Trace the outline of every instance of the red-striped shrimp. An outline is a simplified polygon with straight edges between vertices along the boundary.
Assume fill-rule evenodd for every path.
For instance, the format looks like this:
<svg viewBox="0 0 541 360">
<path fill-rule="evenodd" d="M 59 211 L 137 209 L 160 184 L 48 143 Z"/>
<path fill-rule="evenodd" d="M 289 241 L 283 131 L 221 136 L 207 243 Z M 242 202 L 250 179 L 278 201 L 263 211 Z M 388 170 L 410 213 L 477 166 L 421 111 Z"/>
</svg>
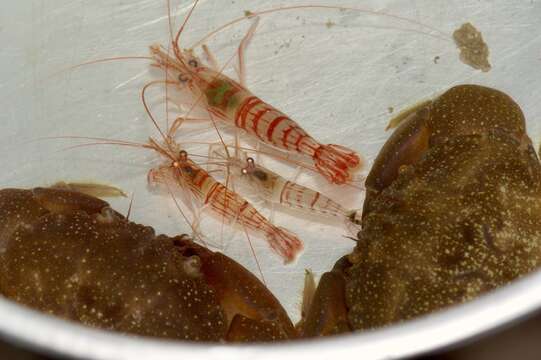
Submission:
<svg viewBox="0 0 541 360">
<path fill-rule="evenodd" d="M 141 96 L 144 107 L 152 123 L 164 141 L 164 145 L 160 145 L 157 141 L 150 137 L 147 143 L 141 143 L 123 140 L 78 136 L 58 137 L 65 138 L 93 140 L 98 142 L 87 144 L 81 146 L 104 144 L 134 147 L 153 150 L 170 162 L 149 170 L 147 178 L 150 184 L 160 184 L 166 186 L 171 195 L 180 192 L 188 203 L 186 205 L 192 210 L 191 198 L 185 196 L 190 194 L 204 206 L 209 208 L 226 222 L 232 225 L 239 224 L 247 234 L 248 231 L 264 236 L 272 249 L 288 263 L 294 260 L 303 248 L 303 243 L 296 235 L 281 227 L 275 226 L 260 213 L 247 201 L 239 195 L 215 179 L 206 171 L 190 159 L 187 152 L 180 148 L 179 144 L 173 139 L 168 137 L 158 124 L 146 102 L 145 95 L 145 89 L 153 83 L 149 83 L 142 89 Z"/>
<path fill-rule="evenodd" d="M 286 263 L 293 261 L 303 248 L 302 241 L 286 229 L 273 225 L 248 202 L 239 195 L 216 180 L 206 171 L 192 161 L 185 150 L 178 150 L 174 156 L 168 151 L 161 148 L 156 142 L 151 141 L 152 145 L 159 153 L 164 154 L 172 160 L 170 164 L 165 164 L 150 170 L 148 179 L 152 183 L 161 184 L 173 189 L 177 188 L 182 191 L 188 187 L 190 192 L 203 206 L 207 206 L 229 224 L 238 224 L 243 228 L 259 235 L 263 235 L 273 250 L 285 259 Z"/>
<path fill-rule="evenodd" d="M 351 180 L 353 173 L 362 168 L 362 159 L 356 152 L 344 146 L 333 144 L 323 145 L 310 135 L 298 124 L 286 115 L 250 92 L 245 85 L 244 52 L 255 32 L 260 16 L 283 11 L 300 10 L 331 10 L 350 11 L 386 17 L 425 28 L 430 32 L 412 30 L 425 35 L 452 43 L 451 37 L 439 30 L 411 19 L 374 10 L 328 5 L 296 5 L 258 11 L 247 11 L 244 17 L 235 19 L 221 26 L 205 36 L 189 49 L 181 49 L 180 44 L 180 37 L 199 0 L 194 0 L 189 12 L 175 36 L 170 27 L 172 56 L 166 48 L 158 45 L 151 46 L 151 54 L 155 61 L 154 65 L 165 70 L 169 78 L 181 85 L 186 85 L 194 95 L 197 104 L 208 110 L 210 114 L 230 125 L 243 130 L 260 141 L 291 153 L 296 153 L 310 157 L 314 161 L 315 169 L 332 183 L 343 184 Z M 254 19 L 252 25 L 238 47 L 238 63 L 239 83 L 223 74 L 223 68 L 219 68 L 216 60 L 204 43 L 207 39 L 226 28 L 247 19 Z M 203 48 L 211 66 L 207 66 L 194 54 L 193 49 L 199 45 Z M 177 128 L 174 124 L 170 129 L 169 135 L 173 137 Z"/>
<path fill-rule="evenodd" d="M 316 170 L 334 184 L 343 184 L 353 179 L 351 175 L 362 167 L 362 159 L 355 151 L 336 144 L 321 144 L 295 122 L 282 112 L 255 96 L 246 88 L 244 78 L 244 51 L 254 33 L 260 16 L 285 11 L 312 10 L 330 10 L 349 11 L 386 17 L 424 28 L 430 31 L 410 30 L 421 34 L 452 43 L 451 36 L 428 25 L 403 17 L 373 10 L 331 5 L 294 5 L 258 11 L 247 11 L 245 16 L 233 20 L 223 25 L 206 35 L 189 49 L 180 49 L 180 37 L 199 0 L 194 0 L 190 10 L 182 25 L 174 37 L 171 27 L 171 45 L 174 55 L 170 56 L 167 48 L 157 45 L 151 46 L 151 56 L 126 56 L 102 59 L 81 64 L 77 66 L 107 61 L 133 59 L 152 59 L 155 66 L 163 68 L 168 75 L 168 80 L 163 82 L 169 85 L 174 84 L 186 85 L 193 93 L 197 99 L 195 105 L 199 105 L 228 124 L 244 130 L 250 135 L 265 143 L 288 152 L 301 154 L 312 158 Z M 247 19 L 256 19 L 241 42 L 238 51 L 239 83 L 224 75 L 204 42 L 217 33 Z M 192 50 L 200 45 L 208 56 L 211 67 L 204 65 Z M 170 137 L 174 136 L 177 127 L 174 123 L 168 133 Z M 171 17 L 171 6 L 168 0 L 168 16 Z"/>
<path fill-rule="evenodd" d="M 228 156 L 223 149 L 220 143 L 220 148 L 211 145 L 211 157 L 216 157 L 225 161 L 230 175 L 233 175 L 240 185 L 249 187 L 260 198 L 270 204 L 275 204 L 296 210 L 324 217 L 339 219 L 348 222 L 357 222 L 357 210 L 349 210 L 327 196 L 307 187 L 292 181 L 287 180 L 283 177 L 258 163 L 244 151 L 236 151 L 238 156 Z"/>
<path fill-rule="evenodd" d="M 323 145 L 306 132 L 302 127 L 283 113 L 250 92 L 246 87 L 225 75 L 218 69 L 212 69 L 204 65 L 194 54 L 192 50 L 182 50 L 179 46 L 179 39 L 188 19 L 198 2 L 196 0 L 183 24 L 177 33 L 172 45 L 175 57 L 171 56 L 163 47 L 156 45 L 150 47 L 156 66 L 163 68 L 172 79 L 177 79 L 181 84 L 186 84 L 205 108 L 219 119 L 237 128 L 245 130 L 248 134 L 254 136 L 260 141 L 286 151 L 298 153 L 312 158 L 317 171 L 332 183 L 343 184 L 352 179 L 352 172 L 357 171 L 362 166 L 361 158 L 355 151 L 339 145 L 333 144 Z M 242 53 L 253 35 L 258 22 L 257 18 L 239 46 L 239 58 L 241 78 L 243 84 L 243 58 Z M 176 128 L 173 124 L 168 135 L 173 136 Z M 205 51 L 209 54 L 208 49 L 204 47 Z"/>
</svg>

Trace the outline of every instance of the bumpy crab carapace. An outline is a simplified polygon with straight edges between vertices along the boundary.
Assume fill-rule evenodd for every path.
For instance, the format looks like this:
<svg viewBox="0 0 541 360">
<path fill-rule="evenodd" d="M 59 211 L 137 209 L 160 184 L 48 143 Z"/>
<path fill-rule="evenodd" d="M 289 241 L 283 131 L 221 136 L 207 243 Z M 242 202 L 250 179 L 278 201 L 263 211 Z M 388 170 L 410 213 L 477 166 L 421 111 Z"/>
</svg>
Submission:
<svg viewBox="0 0 541 360">
<path fill-rule="evenodd" d="M 48 188 L 38 188 L 31 190 L 9 189 L 0 190 L 0 292 L 3 296 L 38 310 L 95 327 L 138 335 L 175 339 L 209 341 L 270 341 L 295 337 L 295 329 L 280 303 L 259 280 L 240 265 L 221 253 L 211 251 L 193 242 L 186 236 L 167 237 L 163 235 L 157 236 L 152 228 L 128 221 L 125 217 L 111 209 L 107 203 L 97 198 L 73 191 Z"/>
<path fill-rule="evenodd" d="M 450 89 L 440 96 L 409 111 L 377 157 L 366 182 L 367 194 L 363 210 L 362 229 L 358 235 L 358 244 L 351 254 L 339 260 L 332 271 L 322 277 L 306 319 L 303 331 L 305 336 L 326 335 L 355 330 L 369 329 L 412 318 L 453 304 L 462 303 L 536 269 L 541 262 L 541 166 L 525 129 L 525 120 L 519 106 L 507 95 L 497 90 L 475 85 L 462 85 Z"/>
</svg>

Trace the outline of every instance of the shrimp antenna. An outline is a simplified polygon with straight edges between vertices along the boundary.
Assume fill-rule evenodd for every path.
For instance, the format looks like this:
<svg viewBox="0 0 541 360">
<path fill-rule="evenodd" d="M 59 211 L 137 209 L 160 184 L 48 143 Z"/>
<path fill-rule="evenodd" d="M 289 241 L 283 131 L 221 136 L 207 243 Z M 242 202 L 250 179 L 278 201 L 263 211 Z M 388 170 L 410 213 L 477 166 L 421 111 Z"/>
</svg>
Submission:
<svg viewBox="0 0 541 360">
<path fill-rule="evenodd" d="M 167 3 L 168 21 L 168 28 L 170 39 L 172 40 L 174 35 L 173 34 L 173 26 L 171 12 L 171 1 L 169 0 L 167 0 L 166 5 Z"/>
<path fill-rule="evenodd" d="M 169 129 L 169 115 L 170 113 L 169 102 L 166 100 L 169 99 L 169 87 L 167 83 L 164 83 L 165 99 L 165 103 L 166 123 L 166 128 Z M 165 80 L 169 82 L 169 66 L 170 65 L 166 64 L 165 71 Z M 171 33 L 171 19 L 169 15 L 169 29 Z M 170 5 L 168 0 L 168 11 L 170 11 L 169 9 Z M 168 51 L 168 54 L 170 50 L 168 45 L 167 53 Z"/>
<path fill-rule="evenodd" d="M 152 57 L 148 56 L 120 56 L 116 57 L 112 57 L 93 60 L 92 60 L 68 67 L 66 70 L 72 70 L 85 66 L 94 64 L 110 62 L 128 60 L 154 60 Z"/>
<path fill-rule="evenodd" d="M 116 139 L 97 137 L 77 136 L 72 135 L 68 136 L 58 136 L 40 137 L 33 140 L 29 141 L 29 143 L 36 141 L 48 140 L 65 139 L 74 139 L 89 140 L 98 141 L 102 144 L 120 145 L 127 146 L 140 147 L 144 147 L 148 146 L 147 144 L 130 141 L 126 140 Z"/>
<path fill-rule="evenodd" d="M 90 65 L 101 63 L 129 60 L 155 60 L 149 56 L 120 56 L 116 57 L 112 57 L 99 59 L 88 61 L 74 65 L 72 65 L 54 72 L 45 79 L 50 79 L 60 75 L 65 72 L 75 70 L 75 69 Z"/>
<path fill-rule="evenodd" d="M 247 239 L 251 252 L 255 260 L 258 271 L 260 273 L 262 282 L 266 287 L 267 285 L 264 275 L 263 274 L 262 269 L 251 240 L 248 232 L 245 225 L 243 223 L 242 226 Z"/>
<path fill-rule="evenodd" d="M 159 125 L 152 114 L 151 110 L 147 103 L 146 98 L 146 90 L 151 86 L 157 84 L 165 83 L 166 84 L 173 84 L 175 83 L 169 80 L 157 80 L 148 83 L 144 86 L 141 92 L 141 99 L 143 103 L 145 110 L 151 121 L 160 134 L 166 144 L 170 147 L 170 145 L 167 137 L 160 127 Z M 171 147 L 170 150 L 172 150 Z"/>
<path fill-rule="evenodd" d="M 158 142 L 151 138 L 149 138 L 149 143 L 141 143 L 131 142 L 119 140 L 110 140 L 102 138 L 97 138 L 78 136 L 59 136 L 55 137 L 41 138 L 44 139 L 59 139 L 68 138 L 94 140 L 99 140 L 96 142 L 79 144 L 63 148 L 59 151 L 69 150 L 78 148 L 102 145 L 124 146 L 131 147 L 150 149 L 155 151 L 173 161 L 177 159 L 172 155 L 165 149 L 161 146 L 160 146 Z M 205 157 L 205 156 L 196 154 L 186 153 L 190 156 L 198 157 Z M 218 161 L 211 164 L 222 165 Z"/>
<path fill-rule="evenodd" d="M 175 156 L 172 155 L 165 149 L 155 140 L 151 137 L 149 137 L 149 141 L 150 147 L 159 153 L 173 161 L 177 161 L 176 160 Z M 168 145 L 169 148 L 169 143 L 167 143 Z M 171 151 L 173 150 L 171 149 L 170 149 Z"/>
<path fill-rule="evenodd" d="M 202 45 L 204 43 L 210 38 L 220 32 L 236 24 L 255 17 L 267 14 L 276 13 L 285 11 L 304 10 L 319 10 L 323 9 L 345 11 L 350 11 L 378 16 L 387 17 L 406 22 L 415 25 L 423 27 L 441 35 L 435 35 L 419 31 L 419 33 L 442 40 L 448 41 L 452 41 L 450 36 L 444 32 L 432 26 L 414 20 L 406 17 L 385 13 L 380 11 L 363 9 L 359 8 L 328 5 L 298 5 L 294 6 L 288 6 L 258 11 L 246 11 L 244 16 L 234 19 L 210 32 L 192 45 L 191 48 L 195 48 Z"/>
<path fill-rule="evenodd" d="M 182 63 L 184 63 L 182 59 L 182 57 L 180 53 L 180 37 L 187 23 L 199 1 L 200 0 L 195 0 L 189 12 L 185 18 L 181 26 L 176 34 L 174 39 L 173 42 L 174 51 L 177 56 Z M 170 0 L 168 0 L 169 4 Z"/>
</svg>

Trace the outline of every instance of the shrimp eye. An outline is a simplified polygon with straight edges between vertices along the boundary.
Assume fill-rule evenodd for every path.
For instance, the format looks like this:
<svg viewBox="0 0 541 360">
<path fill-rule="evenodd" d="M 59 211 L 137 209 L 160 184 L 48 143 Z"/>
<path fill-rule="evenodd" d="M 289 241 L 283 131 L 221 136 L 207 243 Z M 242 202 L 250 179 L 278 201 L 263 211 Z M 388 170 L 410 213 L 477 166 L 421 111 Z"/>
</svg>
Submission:
<svg viewBox="0 0 541 360">
<path fill-rule="evenodd" d="M 251 169 L 253 169 L 255 166 L 255 162 L 253 158 L 249 157 L 246 159 L 247 165 L 247 167 Z"/>
<path fill-rule="evenodd" d="M 184 83 L 188 82 L 189 78 L 188 76 L 182 73 L 181 72 L 178 76 L 178 80 L 182 83 Z"/>
<path fill-rule="evenodd" d="M 190 59 L 188 63 L 190 66 L 195 68 L 198 67 L 198 61 L 194 59 Z"/>
<path fill-rule="evenodd" d="M 185 150 L 182 150 L 179 152 L 179 156 L 182 161 L 186 161 L 188 159 L 188 155 L 186 151 Z"/>
</svg>

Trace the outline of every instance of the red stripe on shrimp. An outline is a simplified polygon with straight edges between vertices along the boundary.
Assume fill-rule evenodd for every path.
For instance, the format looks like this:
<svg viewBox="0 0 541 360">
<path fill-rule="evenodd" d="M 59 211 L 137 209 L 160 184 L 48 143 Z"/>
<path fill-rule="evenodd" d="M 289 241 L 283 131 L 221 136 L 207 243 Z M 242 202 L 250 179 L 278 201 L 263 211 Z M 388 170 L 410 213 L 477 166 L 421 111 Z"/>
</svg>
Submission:
<svg viewBox="0 0 541 360">
<path fill-rule="evenodd" d="M 293 147 L 295 148 L 295 151 L 300 152 L 299 147 L 299 142 L 304 138 L 309 137 L 309 136 L 303 129 L 296 125 L 292 125 L 284 131 L 282 138 L 282 142 L 285 148 L 289 150 Z M 289 137 L 293 137 L 292 136 L 298 136 L 296 140 L 294 141 L 289 141 Z"/>
<path fill-rule="evenodd" d="M 194 178 L 193 183 L 197 186 L 201 188 L 203 187 L 203 185 L 205 182 L 210 176 L 207 172 L 200 169 L 194 168 L 191 170 L 197 173 L 192 177 Z"/>
<path fill-rule="evenodd" d="M 310 205 L 310 209 L 311 208 L 313 209 L 315 204 L 316 204 L 320 196 L 320 193 L 318 192 L 316 192 L 316 195 L 315 195 L 313 200 Z"/>
<path fill-rule="evenodd" d="M 288 202 L 289 194 L 289 187 L 292 183 L 289 181 L 287 181 L 282 189 L 280 196 L 280 203 L 282 204 L 286 203 L 287 200 Z"/>
<path fill-rule="evenodd" d="M 308 136 L 300 133 L 299 136 L 295 143 L 294 144 L 295 147 L 297 152 L 301 152 L 300 145 L 302 140 Z"/>
<path fill-rule="evenodd" d="M 264 140 L 262 136 L 259 134 L 258 129 L 258 125 L 263 116 L 269 112 L 273 110 L 269 108 L 263 108 L 265 109 L 261 110 L 255 114 L 252 120 L 252 128 L 255 135 L 262 140 Z"/>
<path fill-rule="evenodd" d="M 245 202 L 239 207 L 238 212 L 238 216 L 240 216 L 242 218 L 244 210 L 250 206 L 250 205 L 247 201 L 243 201 Z M 249 219 L 251 218 L 250 216 Z"/>
<path fill-rule="evenodd" d="M 242 104 L 237 112 L 235 119 L 235 125 L 239 128 L 245 129 L 247 117 L 250 111 L 251 110 L 263 101 L 253 95 L 252 97 L 248 97 Z"/>
<path fill-rule="evenodd" d="M 220 190 L 221 188 L 220 184 L 216 182 L 212 187 L 208 193 L 205 199 L 204 200 L 204 204 L 207 204 L 208 202 L 213 196 L 215 192 Z"/>
<path fill-rule="evenodd" d="M 289 135 L 296 127 L 297 126 L 291 126 L 284 130 L 282 138 L 282 143 L 285 149 L 289 149 L 288 142 L 287 140 Z"/>
<path fill-rule="evenodd" d="M 272 120 L 272 121 L 269 126 L 267 132 L 267 139 L 272 143 L 274 143 L 272 136 L 276 128 L 281 122 L 285 120 L 289 120 L 289 118 L 285 116 L 279 116 Z"/>
</svg>

